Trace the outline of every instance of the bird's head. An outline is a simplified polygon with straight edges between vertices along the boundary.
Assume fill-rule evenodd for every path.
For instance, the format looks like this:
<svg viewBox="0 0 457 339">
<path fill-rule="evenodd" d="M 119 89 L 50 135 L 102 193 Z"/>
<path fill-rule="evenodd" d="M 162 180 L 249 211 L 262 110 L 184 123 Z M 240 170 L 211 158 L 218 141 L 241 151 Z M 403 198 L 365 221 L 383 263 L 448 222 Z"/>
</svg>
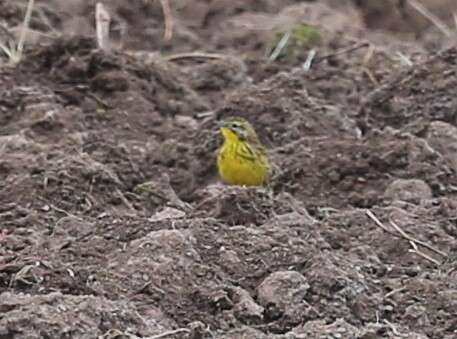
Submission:
<svg viewBox="0 0 457 339">
<path fill-rule="evenodd" d="M 225 140 L 232 141 L 252 141 L 257 140 L 257 135 L 254 129 L 250 123 L 246 119 L 239 117 L 231 117 L 227 118 L 220 123 L 220 128 Z"/>
</svg>

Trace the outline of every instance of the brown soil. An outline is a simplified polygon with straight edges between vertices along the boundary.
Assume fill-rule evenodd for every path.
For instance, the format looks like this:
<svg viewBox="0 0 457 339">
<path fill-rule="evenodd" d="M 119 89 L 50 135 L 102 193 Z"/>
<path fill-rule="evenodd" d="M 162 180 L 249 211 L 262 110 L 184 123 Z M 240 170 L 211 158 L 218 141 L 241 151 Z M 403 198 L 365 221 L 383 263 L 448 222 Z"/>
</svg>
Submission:
<svg viewBox="0 0 457 339">
<path fill-rule="evenodd" d="M 173 39 L 164 41 L 164 22 L 160 1 L 108 1 L 106 7 L 113 19 L 111 51 L 98 50 L 94 36 L 94 1 L 37 0 L 23 61 L 13 68 L 2 55 L 0 73 L 0 338 L 173 338 L 361 338 L 457 338 L 457 48 L 453 48 L 457 33 L 446 36 L 405 1 L 347 1 L 201 0 L 172 1 Z M 218 119 L 232 115 L 244 116 L 254 124 L 280 171 L 269 188 L 226 187 L 219 182 L 215 166 L 215 152 L 221 141 L 216 129 Z M 317 27 L 321 38 L 316 45 L 293 44 L 275 61 L 267 60 L 280 34 L 303 23 Z M 8 30 L 0 38 L 11 39 L 19 30 L 26 1 L 7 0 L 0 3 L 0 20 Z M 425 1 L 420 1 L 455 32 L 452 13 L 457 11 L 455 1 Z M 217 53 L 216 58 L 177 56 L 189 52 Z M 313 47 L 317 53 L 309 71 L 302 67 Z"/>
</svg>

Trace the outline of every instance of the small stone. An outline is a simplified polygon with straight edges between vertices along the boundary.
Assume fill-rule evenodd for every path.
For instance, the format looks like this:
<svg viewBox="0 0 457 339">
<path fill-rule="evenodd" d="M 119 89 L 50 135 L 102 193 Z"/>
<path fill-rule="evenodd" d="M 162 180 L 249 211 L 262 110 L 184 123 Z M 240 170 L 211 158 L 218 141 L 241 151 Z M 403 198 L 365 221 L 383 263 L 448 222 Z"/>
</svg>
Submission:
<svg viewBox="0 0 457 339">
<path fill-rule="evenodd" d="M 385 197 L 389 199 L 396 200 L 401 200 L 410 202 L 415 203 L 432 198 L 432 191 L 430 187 L 423 180 L 417 179 L 397 179 L 390 184 L 387 188 L 385 192 Z"/>
<path fill-rule="evenodd" d="M 295 304 L 299 304 L 304 298 L 309 288 L 309 284 L 307 282 L 305 277 L 296 271 L 279 271 L 271 274 L 265 279 L 257 289 L 258 299 L 261 305 L 265 306 L 271 304 L 273 304 L 280 308 L 284 309 L 289 306 Z"/>
</svg>

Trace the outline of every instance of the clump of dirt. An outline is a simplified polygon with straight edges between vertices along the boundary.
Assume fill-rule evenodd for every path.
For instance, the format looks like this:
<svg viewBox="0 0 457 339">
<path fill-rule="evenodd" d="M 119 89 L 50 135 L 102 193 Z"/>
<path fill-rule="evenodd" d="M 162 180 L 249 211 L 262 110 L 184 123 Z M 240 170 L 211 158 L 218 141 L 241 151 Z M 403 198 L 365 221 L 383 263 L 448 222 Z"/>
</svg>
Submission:
<svg viewBox="0 0 457 339">
<path fill-rule="evenodd" d="M 456 48 L 451 48 L 443 51 L 437 55 L 431 57 L 426 61 L 405 70 L 366 97 L 360 114 L 366 117 L 367 126 L 373 125 L 376 129 L 390 126 L 397 129 L 401 128 L 412 133 L 420 135 L 426 131 L 429 123 L 437 120 L 455 124 L 456 120 L 455 115 L 457 104 L 452 88 L 456 85 Z"/>
<path fill-rule="evenodd" d="M 169 328 L 175 324 L 164 318 L 160 310 L 151 308 L 150 313 L 154 320 L 149 320 L 139 316 L 132 303 L 111 301 L 104 298 L 91 296 L 78 296 L 64 295 L 58 292 L 50 293 L 46 295 L 26 296 L 20 296 L 6 291 L 2 296 L 1 306 L 3 311 L 8 313 L 8 317 L 0 320 L 0 328 L 4 337 L 23 337 L 32 338 L 55 337 L 81 337 L 88 336 L 95 337 L 99 336 L 112 337 L 118 337 L 124 335 L 151 336 L 162 332 L 164 328 Z"/>
<path fill-rule="evenodd" d="M 453 19 L 452 14 L 457 8 L 456 2 L 449 0 L 425 0 L 418 2 L 414 2 L 391 0 L 387 0 L 383 3 L 373 0 L 364 1 L 358 0 L 354 0 L 356 6 L 361 9 L 364 20 L 369 28 L 374 29 L 384 29 L 402 34 L 410 34 L 416 36 L 423 36 L 428 31 L 442 29 L 439 25 L 430 25 L 431 16 L 436 16 L 438 19 L 446 24 L 451 24 Z"/>
<path fill-rule="evenodd" d="M 408 338 L 449 339 L 456 336 L 457 284 L 457 183 L 456 48 L 446 48 L 454 36 L 446 37 L 408 2 L 387 0 L 383 6 L 374 1 L 194 1 L 170 2 L 173 25 L 172 40 L 164 39 L 164 2 L 112 1 L 104 3 L 113 20 L 111 27 L 112 50 L 98 50 L 94 37 L 94 2 L 45 0 L 35 6 L 23 61 L 10 68 L 2 54 L 0 69 L 0 324 L 0 338 L 240 338 Z M 221 140 L 216 122 L 231 115 L 246 117 L 255 127 L 277 171 L 269 187 L 229 187 L 220 183 L 214 159 Z M 5 29 L 1 39 L 17 36 L 25 5 L 13 0 L 0 3 L 0 18 Z M 455 2 L 425 0 L 423 5 L 448 25 Z M 312 27 L 312 40 L 307 31 L 299 30 Z"/>
</svg>

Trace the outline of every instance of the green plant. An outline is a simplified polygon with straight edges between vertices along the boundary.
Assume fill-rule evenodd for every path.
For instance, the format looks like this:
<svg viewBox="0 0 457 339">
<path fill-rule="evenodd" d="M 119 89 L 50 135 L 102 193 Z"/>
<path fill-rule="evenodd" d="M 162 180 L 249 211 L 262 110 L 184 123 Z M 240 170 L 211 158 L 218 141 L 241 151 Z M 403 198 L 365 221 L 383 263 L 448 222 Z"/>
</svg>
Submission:
<svg viewBox="0 0 457 339">
<path fill-rule="evenodd" d="M 275 60 L 279 57 L 290 56 L 297 53 L 301 54 L 304 48 L 315 46 L 321 41 L 321 32 L 317 27 L 303 23 L 301 24 L 297 24 L 287 31 L 285 32 L 276 32 L 273 39 L 270 57 L 270 60 Z"/>
</svg>

